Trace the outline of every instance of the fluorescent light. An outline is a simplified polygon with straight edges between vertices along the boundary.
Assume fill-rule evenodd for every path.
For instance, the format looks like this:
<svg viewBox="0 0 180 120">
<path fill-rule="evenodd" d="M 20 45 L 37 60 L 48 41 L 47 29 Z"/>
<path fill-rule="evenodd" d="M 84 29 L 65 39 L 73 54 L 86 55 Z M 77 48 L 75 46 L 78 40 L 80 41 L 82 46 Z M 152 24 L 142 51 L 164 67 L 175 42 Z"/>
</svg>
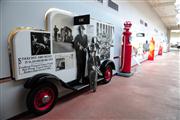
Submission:
<svg viewBox="0 0 180 120">
<path fill-rule="evenodd" d="M 180 0 L 176 0 L 175 4 L 177 12 L 180 13 Z"/>
<path fill-rule="evenodd" d="M 177 11 L 176 20 L 176 21 L 179 26 L 180 22 L 180 0 L 176 0 L 175 5 Z"/>
<path fill-rule="evenodd" d="M 175 5 L 180 4 L 180 0 L 176 0 Z"/>
<path fill-rule="evenodd" d="M 175 32 L 176 33 L 180 32 L 180 30 L 171 30 L 171 32 Z"/>
<path fill-rule="evenodd" d="M 180 24 L 180 14 L 179 12 L 176 16 L 176 20 L 177 24 Z"/>
</svg>

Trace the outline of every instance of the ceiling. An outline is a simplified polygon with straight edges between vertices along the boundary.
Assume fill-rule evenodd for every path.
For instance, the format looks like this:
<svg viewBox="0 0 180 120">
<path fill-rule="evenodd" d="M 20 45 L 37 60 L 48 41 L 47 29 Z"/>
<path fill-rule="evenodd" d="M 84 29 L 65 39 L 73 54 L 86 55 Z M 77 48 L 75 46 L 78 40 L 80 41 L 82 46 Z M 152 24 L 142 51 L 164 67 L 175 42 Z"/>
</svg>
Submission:
<svg viewBox="0 0 180 120">
<path fill-rule="evenodd" d="M 148 1 L 151 5 L 153 8 L 157 13 L 160 17 L 163 22 L 166 26 L 167 28 L 171 30 L 180 29 L 180 25 L 177 25 L 176 20 L 177 11 L 176 11 L 175 7 L 174 3 L 175 5 L 176 0 L 148 0 Z"/>
</svg>

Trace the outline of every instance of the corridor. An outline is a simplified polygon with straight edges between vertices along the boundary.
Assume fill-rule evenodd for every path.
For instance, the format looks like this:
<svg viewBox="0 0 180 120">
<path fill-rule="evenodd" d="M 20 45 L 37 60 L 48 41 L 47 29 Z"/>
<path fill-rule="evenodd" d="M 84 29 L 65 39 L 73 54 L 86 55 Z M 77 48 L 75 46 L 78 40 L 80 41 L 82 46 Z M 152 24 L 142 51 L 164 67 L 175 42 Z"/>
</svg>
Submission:
<svg viewBox="0 0 180 120">
<path fill-rule="evenodd" d="M 99 85 L 96 93 L 92 93 L 87 90 L 77 93 L 74 95 L 67 96 L 59 100 L 54 109 L 48 113 L 42 116 L 37 117 L 29 113 L 24 114 L 12 119 L 20 119 L 47 120 L 97 120 L 101 119 L 108 120 L 180 120 L 180 58 L 179 51 L 173 51 L 168 53 L 165 53 L 161 56 L 156 56 L 155 61 L 147 61 L 138 66 L 132 69 L 135 71 L 133 76 L 129 78 L 115 76 L 109 84 L 103 85 Z"/>
</svg>

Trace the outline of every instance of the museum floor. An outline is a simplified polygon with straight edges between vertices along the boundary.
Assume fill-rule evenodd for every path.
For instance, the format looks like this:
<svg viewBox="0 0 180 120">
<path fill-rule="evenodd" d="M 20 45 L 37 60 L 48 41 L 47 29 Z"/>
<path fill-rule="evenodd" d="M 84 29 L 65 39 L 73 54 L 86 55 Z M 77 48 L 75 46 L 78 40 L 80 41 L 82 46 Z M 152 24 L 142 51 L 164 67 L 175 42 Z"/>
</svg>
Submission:
<svg viewBox="0 0 180 120">
<path fill-rule="evenodd" d="M 132 77 L 128 78 L 114 76 L 110 84 L 103 85 L 99 85 L 96 93 L 89 92 L 88 90 L 84 90 L 73 95 L 69 95 L 60 99 L 52 111 L 42 116 L 35 116 L 29 113 L 24 114 L 11 119 L 17 119 L 50 120 L 98 120 L 102 119 L 107 120 L 153 120 L 180 120 L 180 51 L 172 51 L 161 56 L 157 56 L 154 61 L 147 61 L 138 66 L 133 69 L 135 73 Z"/>
</svg>

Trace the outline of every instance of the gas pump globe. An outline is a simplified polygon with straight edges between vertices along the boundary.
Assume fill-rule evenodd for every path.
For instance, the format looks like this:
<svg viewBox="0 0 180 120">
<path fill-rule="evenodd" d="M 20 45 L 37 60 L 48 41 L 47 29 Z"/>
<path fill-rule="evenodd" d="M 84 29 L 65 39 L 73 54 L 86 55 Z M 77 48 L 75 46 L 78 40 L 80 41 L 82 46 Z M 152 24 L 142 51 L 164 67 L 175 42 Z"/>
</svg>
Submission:
<svg viewBox="0 0 180 120">
<path fill-rule="evenodd" d="M 128 31 L 129 31 L 130 27 L 131 29 L 132 23 L 130 21 L 126 21 L 124 24 L 125 28 L 124 29 Z"/>
</svg>

